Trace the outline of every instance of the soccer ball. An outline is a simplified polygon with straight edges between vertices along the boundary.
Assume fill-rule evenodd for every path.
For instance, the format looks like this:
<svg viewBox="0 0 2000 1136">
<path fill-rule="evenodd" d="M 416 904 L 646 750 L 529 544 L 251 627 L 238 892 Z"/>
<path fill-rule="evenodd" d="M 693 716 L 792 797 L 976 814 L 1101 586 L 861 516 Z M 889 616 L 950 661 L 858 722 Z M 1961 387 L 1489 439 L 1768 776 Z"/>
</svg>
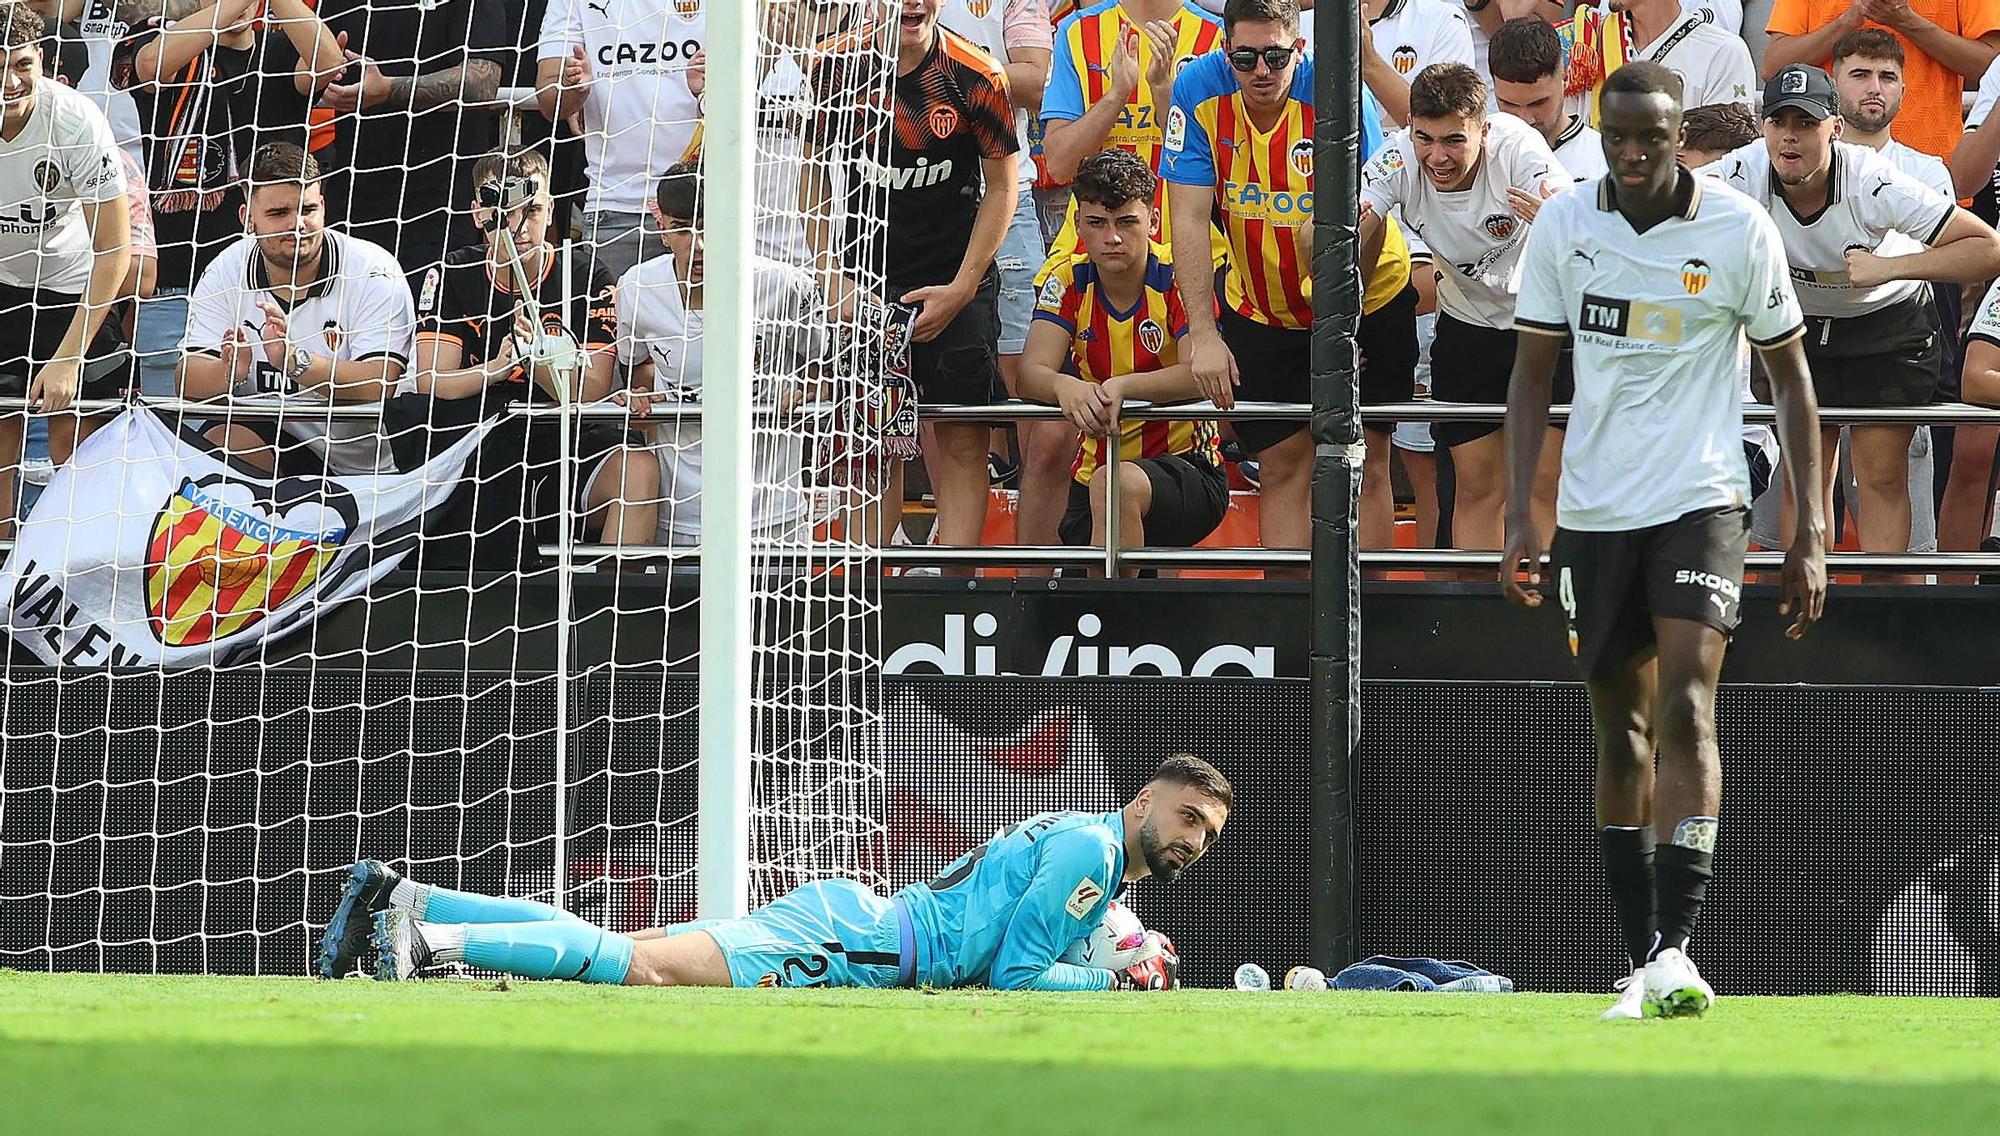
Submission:
<svg viewBox="0 0 2000 1136">
<path fill-rule="evenodd" d="M 1117 970 L 1143 961 L 1157 952 L 1139 918 L 1119 902 L 1113 901 L 1108 906 L 1098 925 L 1088 933 L 1071 944 L 1059 957 L 1059 961 L 1096 969 Z"/>
</svg>

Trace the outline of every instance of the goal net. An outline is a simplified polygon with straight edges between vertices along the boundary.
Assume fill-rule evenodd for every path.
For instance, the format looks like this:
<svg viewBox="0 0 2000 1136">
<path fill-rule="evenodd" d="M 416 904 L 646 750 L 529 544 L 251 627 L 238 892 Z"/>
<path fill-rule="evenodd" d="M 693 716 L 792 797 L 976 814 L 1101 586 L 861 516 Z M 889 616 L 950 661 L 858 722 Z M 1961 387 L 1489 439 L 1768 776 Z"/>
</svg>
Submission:
<svg viewBox="0 0 2000 1136">
<path fill-rule="evenodd" d="M 702 752 L 702 668 L 748 658 L 748 903 L 832 874 L 885 884 L 877 591 L 866 521 L 880 468 L 881 379 L 891 344 L 876 309 L 886 197 L 844 157 L 887 145 L 895 28 L 890 0 L 761 0 L 739 15 L 714 0 L 552 0 L 541 24 L 495 29 L 487 0 L 224 0 L 176 24 L 125 26 L 91 8 L 81 24 L 51 28 L 34 113 L 83 100 L 102 109 L 133 197 L 151 208 L 153 298 L 121 288 L 81 371 L 79 414 L 34 417 L 19 464 L 9 442 L 90 286 L 92 226 L 110 230 L 96 134 L 57 138 L 48 168 L 0 169 L 0 212 L 46 220 L 0 229 L 1 325 L 0 457 L 23 492 L 0 571 L 0 968 L 301 974 L 351 861 L 379 858 L 427 883 L 542 899 L 621 931 L 696 917 L 702 765 L 745 755 Z M 703 405 L 740 391 L 751 401 L 747 450 L 732 462 L 704 454 Z M 699 599 L 748 588 L 748 641 L 704 642 Z M 703 540 L 732 488 L 748 484 L 747 543 L 725 550 Z M 750 131 L 717 128 L 717 82 L 752 88 Z M 707 191 L 745 146 L 755 192 L 716 202 Z M 705 306 L 725 277 L 748 288 L 750 320 Z M 728 375 L 704 366 L 733 335 L 752 365 Z M 735 244 L 726 227 L 748 227 L 753 256 L 714 255 Z M 726 55 L 754 62 L 744 79 L 703 65 Z M 330 43 L 363 59 L 321 67 Z"/>
</svg>

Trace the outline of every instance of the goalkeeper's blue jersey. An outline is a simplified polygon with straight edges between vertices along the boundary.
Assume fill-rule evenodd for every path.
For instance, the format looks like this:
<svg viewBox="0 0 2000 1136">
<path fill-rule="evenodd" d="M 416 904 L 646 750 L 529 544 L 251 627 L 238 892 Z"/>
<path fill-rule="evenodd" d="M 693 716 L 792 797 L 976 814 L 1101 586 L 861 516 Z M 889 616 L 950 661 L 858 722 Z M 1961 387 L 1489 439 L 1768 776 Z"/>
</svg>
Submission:
<svg viewBox="0 0 2000 1136">
<path fill-rule="evenodd" d="M 917 982 L 935 987 L 983 985 L 1001 989 L 1102 990 L 1111 987 L 1111 972 L 1056 961 L 1064 949 L 1095 927 L 1122 883 L 1125 867 L 1123 814 L 1042 813 L 1002 832 L 952 863 L 936 880 L 903 888 L 895 896 L 909 911 L 917 952 Z"/>
</svg>

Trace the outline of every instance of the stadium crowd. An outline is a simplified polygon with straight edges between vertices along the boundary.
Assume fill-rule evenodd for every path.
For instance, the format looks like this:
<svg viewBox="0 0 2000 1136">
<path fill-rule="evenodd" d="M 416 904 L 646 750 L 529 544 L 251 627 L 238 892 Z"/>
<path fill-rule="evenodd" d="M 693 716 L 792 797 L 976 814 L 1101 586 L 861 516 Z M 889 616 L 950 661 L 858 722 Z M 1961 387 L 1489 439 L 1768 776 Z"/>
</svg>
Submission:
<svg viewBox="0 0 2000 1136">
<path fill-rule="evenodd" d="M 703 257 L 700 164 L 707 0 L 7 0 L 0 7 L 7 66 L 0 131 L 0 397 L 27 398 L 34 413 L 0 412 L 0 500 L 11 517 L 31 421 L 59 465 L 102 419 L 69 411 L 75 399 L 181 395 L 216 407 L 182 424 L 255 469 L 351 474 L 415 468 L 496 415 L 440 528 L 468 563 L 525 564 L 564 512 L 607 544 L 692 544 L 700 538 L 700 430 L 648 409 L 700 397 Z M 792 402 L 828 386 L 832 326 L 877 326 L 908 343 L 908 377 L 921 404 L 982 405 L 1015 397 L 1060 407 L 1061 421 L 928 423 L 887 450 L 923 462 L 940 545 L 987 540 L 994 485 L 1016 488 L 1019 544 L 1102 543 L 1113 471 L 1122 543 L 1190 547 L 1217 532 L 1236 492 L 1254 490 L 1263 545 L 1305 546 L 1312 447 L 1303 421 L 1128 421 L 1128 402 L 1309 402 L 1313 156 L 1312 0 L 765 0 L 758 115 L 760 223 L 752 272 L 763 397 Z M 1364 0 L 1361 401 L 1504 403 L 1513 351 L 1515 264 L 1542 201 L 1604 171 L 1594 92 L 1625 61 L 1662 62 L 1683 82 L 1688 126 L 1680 160 L 1765 202 L 1778 222 L 1810 325 L 1809 356 L 1824 407 L 1911 407 L 1944 400 L 2000 405 L 2000 238 L 1993 233 L 2000 130 L 1982 128 L 2000 98 L 2000 0 L 1609 0 L 1603 8 L 1539 0 Z M 1873 424 L 1849 430 L 1844 475 L 1830 478 L 1867 551 L 1975 550 L 1991 531 L 1999 428 Z M 1364 546 L 1395 544 L 1399 485 L 1424 546 L 1498 549 L 1506 481 L 1500 423 L 1369 423 L 1361 516 Z M 795 436 L 762 448 L 753 525 L 768 531 L 810 523 L 806 445 Z M 570 396 L 625 405 L 635 416 L 577 430 L 572 508 L 561 509 L 554 420 L 503 415 L 511 404 L 550 402 Z M 1743 436 L 1761 543 L 1777 547 L 1785 503 L 1772 431 L 1752 425 Z M 895 69 L 893 131 L 850 129 L 879 72 L 885 43 Z M 902 459 L 875 478 L 887 503 L 872 539 L 904 540 Z M 500 90 L 531 86 L 537 110 L 515 140 Z M 1552 513 L 1560 444 L 1545 447 L 1536 511 Z M 559 329 L 582 351 L 567 369 L 540 347 Z M 886 233 L 855 220 L 886 193 Z M 316 412 L 335 405 L 380 407 L 375 420 Z M 542 328 L 525 316 L 521 286 L 535 289 Z M 230 415 L 258 403 L 285 407 L 277 418 Z M 1707 266 L 1689 259 L 1685 287 L 1704 287 Z M 1746 347 L 1744 398 L 1760 398 Z"/>
</svg>

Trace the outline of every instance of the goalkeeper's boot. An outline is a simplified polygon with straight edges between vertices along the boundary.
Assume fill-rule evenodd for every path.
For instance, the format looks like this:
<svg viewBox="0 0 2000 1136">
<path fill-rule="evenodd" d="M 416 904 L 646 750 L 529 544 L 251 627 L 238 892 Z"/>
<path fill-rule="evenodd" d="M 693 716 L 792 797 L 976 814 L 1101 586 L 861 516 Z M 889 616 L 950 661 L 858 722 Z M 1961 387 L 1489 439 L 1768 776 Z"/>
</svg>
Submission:
<svg viewBox="0 0 2000 1136">
<path fill-rule="evenodd" d="M 318 945 L 315 973 L 322 979 L 344 978 L 353 970 L 368 948 L 372 915 L 389 908 L 391 895 L 401 877 L 383 862 L 365 859 L 351 866 L 341 895 Z"/>
<path fill-rule="evenodd" d="M 1614 988 L 1620 993 L 1617 1001 L 1600 1015 L 1601 1020 L 1636 1020 L 1644 1018 L 1644 998 L 1645 986 L 1643 969 L 1634 969 L 1628 976 L 1618 980 Z"/>
<path fill-rule="evenodd" d="M 405 981 L 423 978 L 431 963 L 431 952 L 418 930 L 418 921 L 407 911 L 391 908 L 373 915 L 370 944 L 377 954 L 373 976 L 379 981 Z"/>
<path fill-rule="evenodd" d="M 1658 952 L 1644 970 L 1644 994 L 1645 1014 L 1650 1017 L 1700 1016 L 1713 1004 L 1715 997 L 1713 989 L 1701 976 L 1694 964 L 1679 948 L 1667 948 Z"/>
</svg>

